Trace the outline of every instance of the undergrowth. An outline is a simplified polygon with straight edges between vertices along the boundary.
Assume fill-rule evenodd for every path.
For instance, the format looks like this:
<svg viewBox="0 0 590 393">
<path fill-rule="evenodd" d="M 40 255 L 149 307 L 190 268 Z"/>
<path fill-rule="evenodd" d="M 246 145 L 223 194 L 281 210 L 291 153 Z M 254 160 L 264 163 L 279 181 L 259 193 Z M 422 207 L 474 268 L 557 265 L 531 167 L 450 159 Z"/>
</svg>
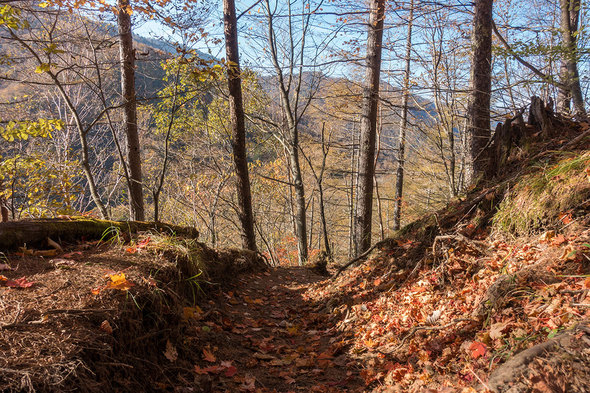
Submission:
<svg viewBox="0 0 590 393">
<path fill-rule="evenodd" d="M 494 229 L 504 233 L 519 235 L 529 234 L 558 225 L 560 219 L 572 213 L 585 201 L 590 197 L 590 187 L 585 170 L 590 164 L 590 151 L 579 154 L 565 153 L 559 153 L 557 163 L 553 165 L 543 164 L 537 166 L 538 171 L 521 177 L 517 183 L 506 191 L 506 195 L 493 219 Z"/>
</svg>

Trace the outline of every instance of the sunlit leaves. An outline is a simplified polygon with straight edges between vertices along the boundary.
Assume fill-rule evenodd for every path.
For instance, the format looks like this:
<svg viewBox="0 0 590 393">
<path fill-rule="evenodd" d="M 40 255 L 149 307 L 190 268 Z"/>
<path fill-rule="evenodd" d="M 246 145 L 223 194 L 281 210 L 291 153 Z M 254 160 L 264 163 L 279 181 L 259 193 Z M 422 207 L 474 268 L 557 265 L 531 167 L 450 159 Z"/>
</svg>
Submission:
<svg viewBox="0 0 590 393">
<path fill-rule="evenodd" d="M 39 217 L 52 216 L 56 214 L 72 214 L 75 210 L 73 206 L 78 197 L 80 190 L 80 186 L 75 180 L 80 174 L 80 169 L 77 161 L 66 161 L 59 164 L 50 163 L 40 154 L 32 153 L 25 155 L 16 155 L 10 158 L 4 158 L 0 163 L 0 179 L 11 186 L 0 190 L 0 195 L 7 200 L 19 200 L 21 204 L 21 216 L 26 217 Z"/>
<path fill-rule="evenodd" d="M 1 126 L 0 127 L 0 135 L 6 140 L 10 142 L 17 140 L 26 140 L 30 137 L 51 137 L 53 131 L 62 129 L 63 125 L 63 121 L 50 119 L 39 119 L 36 121 L 10 121 Z"/>
<path fill-rule="evenodd" d="M 11 6 L 7 4 L 0 6 L 0 26 L 4 26 L 13 29 L 18 29 L 27 27 L 28 23 L 24 20 L 21 19 L 21 14 L 20 10 Z"/>
</svg>

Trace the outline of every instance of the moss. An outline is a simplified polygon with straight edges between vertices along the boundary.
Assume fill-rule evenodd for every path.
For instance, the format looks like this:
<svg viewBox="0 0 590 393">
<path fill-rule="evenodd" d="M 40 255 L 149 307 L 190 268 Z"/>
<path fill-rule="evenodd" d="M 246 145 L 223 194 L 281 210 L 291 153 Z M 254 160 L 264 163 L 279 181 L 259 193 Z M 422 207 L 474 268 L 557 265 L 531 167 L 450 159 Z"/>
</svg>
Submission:
<svg viewBox="0 0 590 393">
<path fill-rule="evenodd" d="M 493 219 L 494 228 L 501 232 L 515 234 L 528 234 L 533 233 L 546 226 L 550 227 L 558 224 L 560 214 L 573 210 L 583 202 L 590 197 L 590 186 L 584 169 L 590 165 L 590 152 L 585 152 L 581 154 L 561 154 L 557 157 L 557 162 L 553 165 L 537 165 L 537 171 L 521 177 L 514 187 L 506 191 L 506 195 Z"/>
</svg>

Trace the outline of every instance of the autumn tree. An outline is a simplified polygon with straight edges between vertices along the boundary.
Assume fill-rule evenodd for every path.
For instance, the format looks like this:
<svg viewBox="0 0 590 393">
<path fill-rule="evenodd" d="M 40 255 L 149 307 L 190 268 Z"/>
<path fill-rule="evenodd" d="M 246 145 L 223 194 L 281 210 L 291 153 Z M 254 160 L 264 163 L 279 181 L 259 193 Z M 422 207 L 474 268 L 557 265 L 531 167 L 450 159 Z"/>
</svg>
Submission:
<svg viewBox="0 0 590 393">
<path fill-rule="evenodd" d="M 370 0 L 370 17 L 368 23 L 367 54 L 366 61 L 365 84 L 363 90 L 363 99 L 361 118 L 361 127 L 358 192 L 358 200 L 357 213 L 355 219 L 355 255 L 361 254 L 371 246 L 371 238 L 373 203 L 373 184 L 375 165 L 375 154 L 380 81 L 382 46 L 383 31 L 385 10 L 385 0 Z"/>
<path fill-rule="evenodd" d="M 405 154 L 406 134 L 408 123 L 408 112 L 410 89 L 410 78 L 412 54 L 412 33 L 414 13 L 414 2 L 411 0 L 409 14 L 407 24 L 407 31 L 404 75 L 403 84 L 402 113 L 400 123 L 398 143 L 395 195 L 393 218 L 393 229 L 396 230 L 400 229 L 403 186 Z"/>
<path fill-rule="evenodd" d="M 484 171 L 487 163 L 483 154 L 484 149 L 490 137 L 490 113 L 492 62 L 492 18 L 493 0 L 475 0 L 474 7 L 473 28 L 471 37 L 472 49 L 470 85 L 470 98 L 467 111 L 466 148 L 467 152 L 466 165 L 466 175 L 467 183 L 471 183 L 477 180 Z"/>
<path fill-rule="evenodd" d="M 232 146 L 236 177 L 236 184 L 239 206 L 239 216 L 242 227 L 243 247 L 255 251 L 257 250 L 254 228 L 254 220 L 252 208 L 250 184 L 246 148 L 246 139 L 245 120 L 242 96 L 241 75 L 239 63 L 239 54 L 236 13 L 234 0 L 224 0 L 224 21 L 227 63 L 230 123 L 232 138 Z"/>
<path fill-rule="evenodd" d="M 137 109 L 135 83 L 135 52 L 133 46 L 133 42 L 131 16 L 132 10 L 129 0 L 118 0 L 117 21 L 119 36 L 119 47 L 121 74 L 121 89 L 123 101 L 123 121 L 125 133 L 127 140 L 127 164 L 129 171 L 127 180 L 128 182 L 131 216 L 134 220 L 141 221 L 145 220 L 141 160 L 141 153 L 137 121 Z"/>
<path fill-rule="evenodd" d="M 559 105 L 561 110 L 568 113 L 570 110 L 570 101 L 573 101 L 575 116 L 582 118 L 586 118 L 586 113 L 578 69 L 578 65 L 579 51 L 578 47 L 579 23 L 581 4 L 581 0 L 560 0 L 560 27 L 564 57 L 561 76 L 565 89 L 560 89 Z"/>
</svg>

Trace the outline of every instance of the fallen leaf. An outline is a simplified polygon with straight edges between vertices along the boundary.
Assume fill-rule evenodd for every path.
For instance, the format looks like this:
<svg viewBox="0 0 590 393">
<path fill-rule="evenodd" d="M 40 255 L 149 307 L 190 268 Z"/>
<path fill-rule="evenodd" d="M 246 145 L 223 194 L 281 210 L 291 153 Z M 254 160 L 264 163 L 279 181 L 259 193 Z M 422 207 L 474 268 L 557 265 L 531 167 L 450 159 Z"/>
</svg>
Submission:
<svg viewBox="0 0 590 393">
<path fill-rule="evenodd" d="M 503 337 L 503 333 L 502 332 L 507 326 L 507 324 L 503 323 L 494 323 L 490 328 L 490 330 L 489 335 L 491 339 L 499 339 Z"/>
<path fill-rule="evenodd" d="M 7 277 L 1 276 L 4 278 L 0 280 L 0 284 L 6 287 L 15 288 L 28 288 L 33 286 L 34 282 L 27 281 L 26 277 L 22 277 L 18 279 L 12 280 L 5 278 Z"/>
<path fill-rule="evenodd" d="M 8 265 L 8 264 L 0 264 L 0 271 L 5 270 L 15 270 Z"/>
<path fill-rule="evenodd" d="M 209 362 L 216 362 L 216 358 L 211 351 L 205 348 L 203 350 L 203 359 Z"/>
<path fill-rule="evenodd" d="M 205 367 L 207 368 L 201 368 L 197 366 L 194 367 L 196 373 L 201 375 L 206 374 L 217 374 L 224 370 L 224 368 L 218 365 L 214 365 L 216 366 Z"/>
<path fill-rule="evenodd" d="M 565 247 L 559 259 L 562 260 L 574 260 L 576 256 L 577 252 L 573 247 L 572 245 L 569 245 Z"/>
<path fill-rule="evenodd" d="M 83 254 L 82 252 L 78 251 L 74 252 L 73 252 L 65 254 L 62 255 L 63 258 L 71 258 L 77 255 L 82 256 Z"/>
<path fill-rule="evenodd" d="M 101 324 L 99 329 L 104 332 L 108 334 L 112 334 L 113 333 L 113 329 L 108 320 L 104 320 Z"/>
<path fill-rule="evenodd" d="M 470 345 L 469 349 L 473 358 L 476 359 L 485 355 L 487 350 L 487 347 L 483 343 L 476 341 L 475 341 Z"/>
<path fill-rule="evenodd" d="M 255 377 L 249 374 L 245 376 L 244 381 L 240 386 L 239 386 L 242 391 L 253 391 L 256 389 L 255 382 Z"/>
<path fill-rule="evenodd" d="M 125 291 L 129 290 L 129 289 L 135 285 L 135 284 L 127 280 L 125 275 L 124 273 L 121 273 L 117 274 L 109 275 L 111 281 L 107 283 L 106 288 L 109 289 L 115 289 Z"/>
<path fill-rule="evenodd" d="M 539 238 L 540 243 L 541 242 L 545 242 L 550 241 L 555 235 L 555 231 L 553 230 L 552 230 L 544 232 Z"/>
<path fill-rule="evenodd" d="M 178 359 L 178 354 L 176 349 L 172 343 L 168 340 L 167 339 L 166 346 L 166 350 L 164 351 L 164 355 L 170 362 L 174 362 Z"/>
<path fill-rule="evenodd" d="M 560 234 L 556 236 L 551 240 L 551 244 L 554 246 L 558 246 L 566 242 L 566 239 L 564 235 L 562 234 Z"/>
<path fill-rule="evenodd" d="M 225 376 L 228 377 L 233 377 L 237 372 L 237 368 L 230 362 L 232 361 L 222 361 L 220 364 L 221 367 L 225 368 L 224 373 Z"/>
</svg>

